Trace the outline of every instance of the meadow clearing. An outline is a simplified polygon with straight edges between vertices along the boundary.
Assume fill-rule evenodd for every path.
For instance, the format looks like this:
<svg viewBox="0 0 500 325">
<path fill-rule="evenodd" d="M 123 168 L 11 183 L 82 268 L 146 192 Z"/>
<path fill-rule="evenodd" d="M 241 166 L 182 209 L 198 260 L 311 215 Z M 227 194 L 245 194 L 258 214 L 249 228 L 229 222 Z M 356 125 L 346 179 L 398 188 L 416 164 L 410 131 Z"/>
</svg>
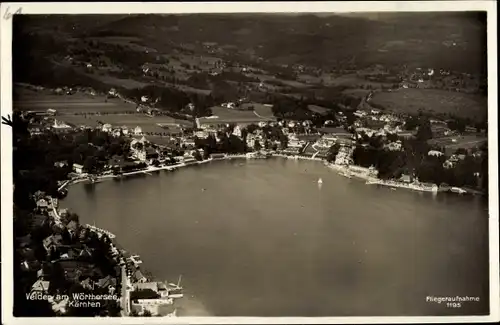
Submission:
<svg viewBox="0 0 500 325">
<path fill-rule="evenodd" d="M 254 113 L 254 115 L 267 119 L 269 118 L 274 119 L 274 116 L 272 111 L 272 107 L 259 103 L 255 103 L 251 102 L 253 103 L 248 103 L 242 104 L 242 108 L 244 109 L 248 107 L 253 107 Z"/>
<path fill-rule="evenodd" d="M 114 113 L 135 112 L 137 107 L 133 104 L 129 103 L 117 98 L 108 99 L 103 95 L 91 95 L 86 93 L 80 92 L 69 95 L 63 94 L 59 95 L 47 90 L 34 91 L 27 89 L 16 89 L 14 99 L 13 106 L 14 110 L 31 111 L 45 111 L 48 109 L 55 109 L 58 113 L 63 114 L 91 113 L 98 112 Z"/>
<path fill-rule="evenodd" d="M 212 117 L 208 117 L 199 118 L 198 120 L 200 124 L 212 124 L 235 123 L 241 123 L 248 124 L 257 123 L 263 121 L 275 121 L 276 119 L 270 115 L 270 108 L 266 107 L 263 105 L 257 109 L 266 115 L 260 115 L 254 111 L 245 111 L 234 109 L 230 109 L 218 106 L 212 107 Z"/>
<path fill-rule="evenodd" d="M 416 114 L 421 110 L 424 112 L 434 114 L 452 114 L 464 118 L 470 118 L 477 121 L 485 120 L 487 113 L 487 99 L 481 96 L 449 91 L 430 89 L 413 89 L 409 88 L 388 92 L 376 92 L 369 103 L 379 107 L 383 107 L 388 110 L 401 113 Z"/>
<path fill-rule="evenodd" d="M 138 113 L 136 114 L 124 114 L 102 115 L 65 115 L 57 118 L 65 122 L 78 126 L 82 125 L 95 126 L 99 125 L 99 123 L 110 124 L 114 127 L 118 127 L 125 126 L 129 128 L 141 127 L 143 132 L 162 133 L 178 132 L 180 130 L 179 125 L 186 126 L 191 126 L 191 123 L 183 120 L 179 120 L 166 116 L 155 116 L 151 117 Z"/>
<path fill-rule="evenodd" d="M 311 111 L 315 113 L 322 114 L 320 115 L 325 115 L 332 111 L 333 110 L 325 107 L 324 107 L 316 105 L 308 105 L 307 109 L 308 108 Z"/>
<path fill-rule="evenodd" d="M 447 137 L 443 137 L 429 140 L 429 144 L 436 145 L 440 147 L 444 147 L 446 152 L 445 153 L 449 155 L 454 153 L 457 149 L 462 148 L 467 149 L 471 149 L 479 147 L 487 141 L 487 136 L 482 134 L 470 134 L 472 135 L 453 136 Z"/>
</svg>

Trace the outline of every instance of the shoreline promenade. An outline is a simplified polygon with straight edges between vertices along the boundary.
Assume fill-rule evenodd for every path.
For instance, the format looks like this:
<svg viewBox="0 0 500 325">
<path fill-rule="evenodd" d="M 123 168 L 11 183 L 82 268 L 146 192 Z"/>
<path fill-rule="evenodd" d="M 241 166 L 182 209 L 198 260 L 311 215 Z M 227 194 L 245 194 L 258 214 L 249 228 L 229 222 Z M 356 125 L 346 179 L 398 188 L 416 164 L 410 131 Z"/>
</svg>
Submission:
<svg viewBox="0 0 500 325">
<path fill-rule="evenodd" d="M 272 153 L 268 158 L 274 158 L 276 157 L 291 160 L 305 160 L 323 162 L 326 167 L 335 171 L 340 174 L 348 173 L 350 175 L 358 179 L 365 180 L 368 185 L 376 184 L 377 185 L 401 188 L 417 191 L 431 192 L 434 193 L 439 192 L 434 189 L 413 185 L 409 185 L 405 183 L 394 181 L 385 181 L 366 172 L 357 169 L 363 169 L 365 168 L 354 165 L 338 165 L 328 162 L 322 158 L 299 156 L 301 155 L 287 155 L 279 153 Z M 199 165 L 209 163 L 215 161 L 231 160 L 238 159 L 252 160 L 257 158 L 250 157 L 245 154 L 227 154 L 223 157 L 217 158 L 210 158 L 192 163 L 181 163 L 173 165 L 157 167 L 149 166 L 145 169 L 124 173 L 121 175 L 105 175 L 97 176 L 96 178 L 98 182 L 103 180 L 142 174 L 149 174 L 153 172 L 157 172 L 163 170 L 172 171 L 180 168 Z M 82 182 L 88 181 L 88 175 L 73 180 L 69 180 L 62 184 L 59 190 L 71 185 Z M 479 194 L 470 192 L 470 194 Z"/>
</svg>

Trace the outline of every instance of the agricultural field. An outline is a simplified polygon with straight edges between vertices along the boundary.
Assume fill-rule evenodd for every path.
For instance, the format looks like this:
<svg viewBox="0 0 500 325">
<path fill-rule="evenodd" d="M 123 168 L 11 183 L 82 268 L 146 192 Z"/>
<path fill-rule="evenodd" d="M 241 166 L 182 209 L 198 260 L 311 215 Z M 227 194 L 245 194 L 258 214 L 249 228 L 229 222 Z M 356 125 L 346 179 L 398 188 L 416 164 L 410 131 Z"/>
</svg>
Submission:
<svg viewBox="0 0 500 325">
<path fill-rule="evenodd" d="M 109 123 L 113 125 L 129 124 L 133 124 L 137 125 L 142 124 L 154 124 L 158 123 L 165 124 L 177 124 L 180 122 L 175 119 L 167 116 L 160 116 L 150 117 L 143 114 L 129 114 L 125 115 L 111 115 L 95 116 L 104 123 Z"/>
<path fill-rule="evenodd" d="M 374 89 L 382 88 L 382 85 L 388 86 L 393 84 L 386 84 L 367 80 L 361 77 L 356 74 L 348 74 L 340 76 L 335 76 L 331 74 L 323 74 L 322 76 L 323 84 L 326 86 L 343 86 L 357 88 L 366 87 L 366 88 L 370 87 Z"/>
<path fill-rule="evenodd" d="M 282 87 L 304 88 L 307 88 L 311 86 L 307 84 L 302 82 L 277 78 L 275 76 L 266 74 L 249 73 L 244 75 L 253 78 L 257 78 L 261 81 L 265 83 L 268 82 L 272 83 L 273 81 L 281 84 Z"/>
<path fill-rule="evenodd" d="M 77 127 L 82 126 L 96 127 L 99 125 L 98 120 L 99 122 L 98 116 L 88 115 L 87 116 L 83 115 L 66 115 L 62 116 L 57 116 L 55 117 L 56 119 Z"/>
<path fill-rule="evenodd" d="M 153 48 L 140 45 L 141 39 L 136 37 L 114 36 L 108 36 L 104 37 L 92 37 L 88 38 L 88 40 L 100 42 L 109 44 L 113 44 L 125 46 L 130 50 L 135 51 L 142 52 L 157 53 L 157 50 Z"/>
<path fill-rule="evenodd" d="M 253 106 L 254 114 L 260 117 L 265 118 L 270 118 L 274 119 L 274 116 L 272 111 L 272 107 L 268 106 L 263 105 L 265 104 L 255 103 L 247 103 L 242 105 L 243 109 L 245 107 L 247 107 L 247 105 Z"/>
<path fill-rule="evenodd" d="M 456 136 L 446 137 L 434 139 L 429 140 L 429 144 L 436 145 L 442 147 L 444 147 L 447 155 L 453 154 L 457 149 L 461 148 L 468 149 L 472 149 L 480 146 L 487 141 L 487 137 L 485 135 L 481 135 L 472 135 Z M 457 141 L 455 143 L 453 139 Z"/>
<path fill-rule="evenodd" d="M 371 92 L 369 91 L 371 90 L 351 88 L 353 89 L 346 89 L 342 91 L 343 94 L 356 98 L 363 98 Z"/>
<path fill-rule="evenodd" d="M 124 115 L 120 114 L 116 114 L 112 115 L 89 115 L 85 116 L 79 115 L 65 115 L 57 118 L 63 121 L 77 126 L 82 125 L 97 126 L 99 122 L 104 123 L 108 123 L 114 126 L 126 126 L 129 128 L 135 128 L 136 126 L 140 126 L 144 132 L 162 133 L 177 132 L 180 128 L 176 125 L 191 125 L 191 123 L 185 121 L 163 116 L 155 117 L 151 117 L 141 114 L 128 114 Z M 167 126 L 167 128 L 163 128 L 157 124 L 163 124 Z"/>
<path fill-rule="evenodd" d="M 323 79 L 321 77 L 317 77 L 312 75 L 304 74 L 298 74 L 297 79 L 297 81 L 307 84 L 319 84 L 323 83 Z"/>
<path fill-rule="evenodd" d="M 168 59 L 169 63 L 164 67 L 172 68 L 175 72 L 175 77 L 182 80 L 187 80 L 191 74 L 198 72 L 208 72 L 215 68 L 216 62 L 220 60 L 216 57 L 204 56 L 193 55 L 179 54 L 175 54 L 173 55 L 163 55 L 164 58 Z"/>
<path fill-rule="evenodd" d="M 149 141 L 154 144 L 165 146 L 167 146 L 171 148 L 175 148 L 176 142 L 177 141 L 172 140 L 168 137 L 160 136 L 149 136 L 149 135 L 145 138 Z"/>
<path fill-rule="evenodd" d="M 317 113 L 323 115 L 325 115 L 332 111 L 331 109 L 324 107 L 316 105 L 308 105 L 307 109 L 315 113 Z"/>
<path fill-rule="evenodd" d="M 165 86 L 183 91 L 187 93 L 192 93 L 205 95 L 209 95 L 211 92 L 211 90 L 201 89 L 195 88 L 185 85 L 179 84 L 175 85 L 170 83 L 164 83 Z"/>
<path fill-rule="evenodd" d="M 214 116 L 216 116 L 221 119 L 254 119 L 259 120 L 260 118 L 252 111 L 244 111 L 232 109 L 230 109 L 218 106 L 216 106 L 211 108 L 213 117 Z"/>
<path fill-rule="evenodd" d="M 90 77 L 91 77 L 111 86 L 122 87 L 128 89 L 142 88 L 148 85 L 148 83 L 141 82 L 133 79 L 124 79 L 115 77 L 108 75 L 90 74 L 86 74 Z"/>
<path fill-rule="evenodd" d="M 400 113 L 415 114 L 421 110 L 424 112 L 434 114 L 451 114 L 465 118 L 469 118 L 480 121 L 486 118 L 487 112 L 487 99 L 484 97 L 462 93 L 430 89 L 400 89 L 400 90 L 389 92 L 379 92 L 374 95 L 370 103 L 378 107 L 383 107 L 388 110 Z"/>
<path fill-rule="evenodd" d="M 46 90 L 39 91 L 24 90 L 17 92 L 13 104 L 14 110 L 18 110 L 45 111 L 50 108 L 57 110 L 61 114 L 89 113 L 94 112 L 108 113 L 131 112 L 136 110 L 135 105 L 123 101 L 119 99 L 110 99 L 106 100 L 105 96 L 99 95 L 91 96 L 93 95 L 82 93 L 76 93 L 72 95 L 58 95 Z"/>
<path fill-rule="evenodd" d="M 253 111 L 245 111 L 229 109 L 221 107 L 216 106 L 211 108 L 212 112 L 212 117 L 208 118 L 199 118 L 198 120 L 200 124 L 212 124 L 235 123 L 248 123 L 248 124 L 261 122 L 262 121 L 273 121 L 276 119 L 273 117 L 269 117 L 259 116 Z"/>
</svg>

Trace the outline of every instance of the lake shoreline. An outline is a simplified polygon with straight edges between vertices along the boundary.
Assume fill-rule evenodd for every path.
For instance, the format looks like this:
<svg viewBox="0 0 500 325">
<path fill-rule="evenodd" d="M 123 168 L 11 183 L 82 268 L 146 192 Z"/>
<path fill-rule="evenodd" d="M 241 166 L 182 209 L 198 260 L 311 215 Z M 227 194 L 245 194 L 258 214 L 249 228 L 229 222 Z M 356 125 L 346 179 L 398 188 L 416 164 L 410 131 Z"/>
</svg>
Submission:
<svg viewBox="0 0 500 325">
<path fill-rule="evenodd" d="M 105 183 L 100 187 L 79 185 L 71 189 L 65 206 L 81 215 L 84 221 L 112 231 L 130 252 L 141 256 L 143 269 L 160 279 L 170 279 L 181 273 L 185 280 L 185 296 L 195 301 L 196 307 L 186 301 L 186 308 L 178 311 L 178 316 L 193 316 L 201 305 L 214 315 L 271 313 L 278 315 L 293 312 L 303 301 L 300 291 L 289 295 L 283 290 L 303 278 L 309 294 L 328 295 L 328 290 L 343 293 L 332 299 L 332 304 L 317 310 L 318 314 L 335 313 L 352 304 L 341 296 L 352 290 L 341 283 L 350 279 L 350 273 L 378 275 L 363 277 L 363 285 L 376 291 L 386 274 L 386 268 L 398 281 L 397 288 L 384 288 L 389 297 L 405 291 L 411 303 L 401 308 L 410 313 L 409 308 L 430 308 L 407 292 L 416 284 L 405 276 L 408 272 L 424 274 L 434 260 L 447 264 L 446 256 L 458 248 L 446 246 L 441 250 L 430 250 L 445 234 L 454 245 L 463 245 L 473 254 L 475 246 L 460 239 L 470 235 L 486 241 L 473 229 L 487 223 L 481 201 L 451 196 L 442 200 L 423 194 L 407 192 L 395 193 L 387 189 L 366 187 L 356 179 L 345 180 L 326 170 L 324 165 L 272 159 L 260 162 L 237 160 L 190 169 L 178 175 L 139 176 L 138 181 Z M 433 283 L 432 273 L 417 282 L 425 288 L 438 286 L 442 291 L 464 279 L 459 275 L 442 285 Z M 452 259 L 462 274 L 476 269 L 477 263 L 470 265 L 470 257 Z M 261 301 L 240 311 L 239 306 L 259 295 L 264 289 L 271 293 Z M 405 262 L 408 250 L 415 249 L 422 263 L 415 265 Z M 239 279 L 255 279 L 266 271 L 271 273 L 265 281 L 247 281 L 243 285 Z M 284 299 L 282 308 L 266 307 L 277 299 Z M 359 288 L 351 297 L 354 304 L 365 291 Z M 322 189 L 315 183 L 320 176 L 323 180 Z M 395 258 L 385 259 L 387 251 L 395 254 Z M 330 281 L 332 271 L 339 281 Z M 265 237 L 255 242 L 255 234 Z M 366 313 L 378 307 L 367 306 Z M 184 306 L 184 299 L 180 299 L 178 307 Z M 279 249 L 281 243 L 290 249 Z M 324 290 L 324 282 L 332 287 Z M 306 263 L 297 254 L 307 257 Z M 461 210 L 465 216 L 456 217 Z M 416 243 L 405 238 L 415 238 Z"/>
<path fill-rule="evenodd" d="M 159 167 L 149 166 L 146 169 L 124 173 L 120 175 L 106 175 L 96 176 L 94 184 L 105 180 L 116 179 L 128 176 L 144 174 L 146 175 L 163 170 L 172 171 L 182 168 L 200 165 L 218 161 L 226 161 L 238 159 L 242 159 L 249 160 L 258 159 L 281 158 L 291 160 L 304 160 L 322 162 L 328 168 L 335 171 L 342 176 L 352 177 L 360 180 L 364 180 L 366 185 L 377 185 L 395 188 L 401 188 L 420 192 L 443 193 L 444 191 L 420 187 L 418 185 L 395 181 L 388 182 L 364 172 L 357 171 L 353 169 L 367 169 L 363 167 L 354 165 L 345 166 L 327 162 L 325 159 L 319 158 L 308 157 L 297 155 L 291 156 L 278 153 L 274 153 L 266 157 L 251 157 L 246 154 L 227 154 L 223 157 L 217 158 L 210 158 L 192 163 L 181 163 L 173 165 Z M 69 181 L 60 188 L 65 188 L 71 185 L 89 181 L 88 174 L 83 177 Z M 464 194 L 485 196 L 485 193 L 477 191 L 471 192 L 470 191 L 463 193 L 455 193 L 460 195 Z"/>
</svg>

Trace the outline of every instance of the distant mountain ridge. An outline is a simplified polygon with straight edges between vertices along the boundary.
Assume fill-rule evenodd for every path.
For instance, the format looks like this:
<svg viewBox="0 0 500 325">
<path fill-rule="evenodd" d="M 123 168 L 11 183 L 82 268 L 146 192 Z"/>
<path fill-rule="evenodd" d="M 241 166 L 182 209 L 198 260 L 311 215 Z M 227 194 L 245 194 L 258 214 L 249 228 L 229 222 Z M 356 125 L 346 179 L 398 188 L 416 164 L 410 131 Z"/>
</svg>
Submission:
<svg viewBox="0 0 500 325">
<path fill-rule="evenodd" d="M 60 16 L 57 20 L 38 17 L 26 19 L 26 28 L 41 30 L 55 30 L 70 37 L 132 36 L 140 38 L 142 42 L 160 50 L 170 44 L 214 42 L 221 46 L 226 45 L 236 46 L 239 51 L 251 50 L 255 55 L 279 64 L 309 64 L 324 67 L 333 67 L 349 62 L 358 68 L 374 64 L 393 65 L 429 66 L 473 73 L 486 73 L 486 44 L 485 15 L 480 13 L 433 13 L 385 13 L 319 14 L 288 15 L 272 14 L 228 14 L 138 15 L 94 15 Z"/>
<path fill-rule="evenodd" d="M 385 64 L 414 64 L 428 66 L 441 66 L 446 69 L 462 70 L 470 72 L 485 71 L 485 58 L 484 51 L 486 42 L 485 19 L 478 13 L 403 13 L 399 14 L 380 14 L 381 19 L 375 20 L 359 17 L 332 15 L 322 17 L 312 14 L 299 15 L 213 14 L 171 15 L 167 16 L 149 15 L 136 15 L 117 20 L 98 28 L 99 31 L 117 31 L 157 42 L 159 38 L 166 38 L 174 42 L 215 42 L 221 45 L 227 44 L 255 50 L 258 55 L 268 59 L 282 57 L 284 53 L 299 55 L 298 63 L 312 62 L 318 65 L 329 65 L 339 61 L 352 60 L 361 65 L 378 63 Z M 401 41 L 401 46 L 387 48 L 386 44 L 394 44 Z M 447 41 L 460 46 L 446 47 Z"/>
</svg>

